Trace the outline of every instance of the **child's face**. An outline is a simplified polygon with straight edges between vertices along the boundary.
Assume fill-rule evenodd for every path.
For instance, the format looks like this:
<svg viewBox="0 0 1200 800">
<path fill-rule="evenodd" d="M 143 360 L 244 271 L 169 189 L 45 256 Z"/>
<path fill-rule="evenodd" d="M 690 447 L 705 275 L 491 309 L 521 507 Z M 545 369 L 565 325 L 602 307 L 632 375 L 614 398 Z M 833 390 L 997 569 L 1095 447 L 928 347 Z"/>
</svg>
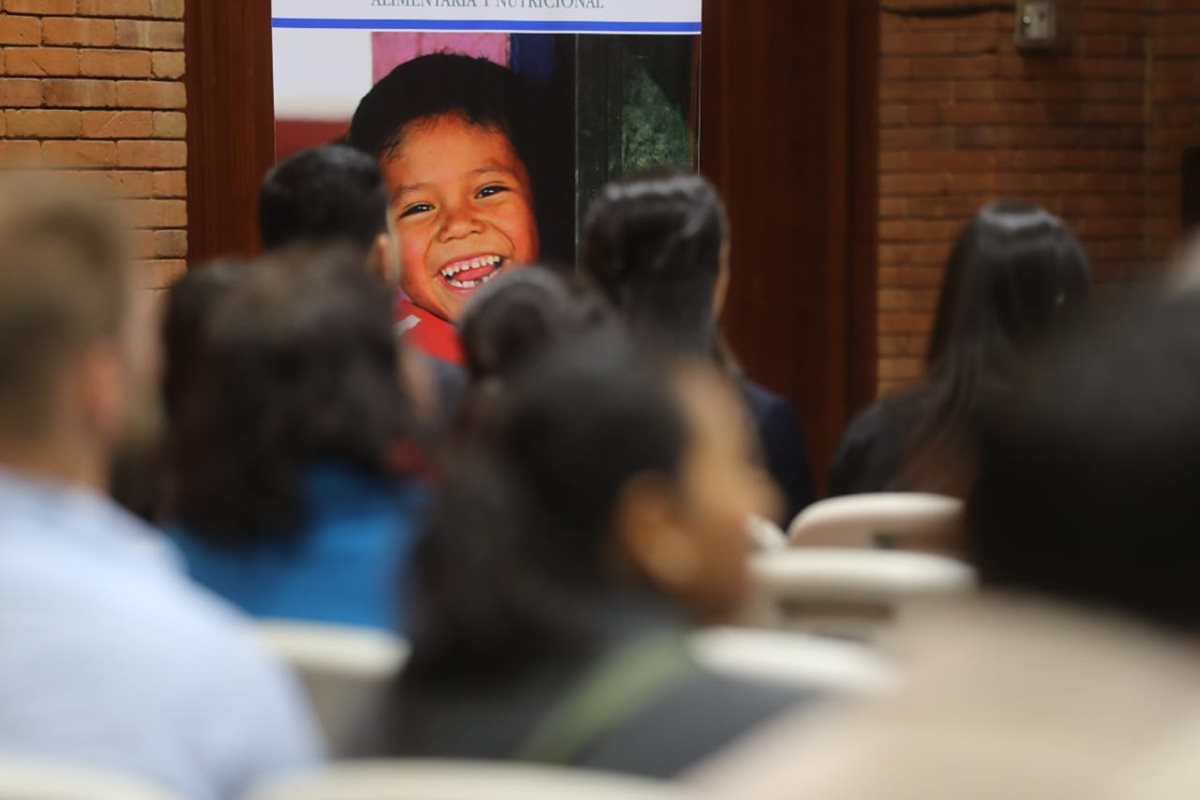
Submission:
<svg viewBox="0 0 1200 800">
<path fill-rule="evenodd" d="M 410 124 L 396 149 L 381 164 L 391 195 L 391 208 L 401 242 L 404 267 L 400 287 L 414 303 L 446 319 L 456 320 L 473 292 L 504 269 L 530 263 L 538 258 L 539 242 L 528 172 L 504 133 L 473 124 L 458 115 L 444 115 Z"/>
</svg>

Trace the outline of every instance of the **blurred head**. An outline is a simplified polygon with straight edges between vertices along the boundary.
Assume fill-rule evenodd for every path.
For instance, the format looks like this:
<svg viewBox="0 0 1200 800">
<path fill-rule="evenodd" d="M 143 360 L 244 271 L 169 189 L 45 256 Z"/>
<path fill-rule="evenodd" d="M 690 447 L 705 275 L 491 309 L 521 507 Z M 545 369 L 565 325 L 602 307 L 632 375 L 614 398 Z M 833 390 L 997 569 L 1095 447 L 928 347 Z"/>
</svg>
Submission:
<svg viewBox="0 0 1200 800">
<path fill-rule="evenodd" d="M 1010 402 L 988 414 L 981 438 L 979 480 L 968 505 L 970 550 L 985 582 L 996 587 L 1032 592 L 1124 612 L 1195 633 L 1200 627 L 1200 598 L 1194 574 L 1200 548 L 1194 525 L 1200 517 L 1200 496 L 1194 485 L 1200 462 L 1200 301 L 1194 297 L 1170 303 L 1147 304 L 1110 325 L 1092 328 L 1040 364 L 1035 375 Z"/>
<path fill-rule="evenodd" d="M 102 487 L 109 457 L 130 438 L 154 436 L 158 428 L 153 386 L 159 361 L 153 333 L 154 307 L 150 293 L 134 291 L 123 231 L 109 210 L 111 204 L 56 176 L 28 174 L 8 177 L 0 184 L 0 452 L 7 461 L 27 459 L 63 477 Z"/>
<path fill-rule="evenodd" d="M 959 233 L 949 258 L 927 357 L 927 375 L 920 388 L 926 397 L 922 421 L 916 426 L 911 456 L 911 482 L 936 491 L 957 491 L 956 479 L 947 477 L 948 473 L 968 472 L 979 406 L 993 395 L 1007 390 L 1027 360 L 1064 331 L 1085 306 L 1090 287 L 1090 269 L 1085 252 L 1063 220 L 1035 206 L 1005 200 L 985 206 Z"/>
<path fill-rule="evenodd" d="M 299 244 L 318 245 L 342 244 L 356 247 L 366 254 L 372 268 L 389 284 L 395 285 L 399 278 L 401 263 L 398 243 L 391 226 L 388 189 L 376 160 L 353 148 L 340 145 L 331 145 L 305 150 L 279 163 L 268 172 L 259 190 L 259 221 L 263 243 L 267 250 L 274 251 Z"/>
<path fill-rule="evenodd" d="M 291 251 L 285 256 L 252 265 L 225 287 L 215 272 L 208 287 L 210 306 L 199 315 L 200 330 L 191 334 L 196 355 L 181 387 L 185 393 L 173 403 L 171 457 L 176 487 L 175 517 L 193 533 L 220 545 L 234 546 L 261 538 L 288 539 L 305 521 L 304 477 L 313 466 L 335 464 L 375 476 L 392 476 L 395 446 L 408 436 L 410 421 L 399 379 L 398 357 L 388 293 L 362 269 L 355 250 Z"/>
<path fill-rule="evenodd" d="M 414 303 L 444 319 L 457 320 L 470 296 L 487 281 L 507 269 L 536 261 L 541 247 L 534 199 L 539 193 L 529 167 L 532 138 L 529 130 L 534 119 L 531 89 L 512 71 L 484 59 L 443 53 L 424 56 L 398 66 L 366 95 L 353 116 L 348 143 L 378 159 L 386 180 L 394 223 L 402 243 L 405 268 L 400 287 Z"/>
<path fill-rule="evenodd" d="M 629 322 L 636 336 L 669 352 L 679 352 L 708 358 L 717 347 L 717 318 L 728 281 L 727 247 L 729 228 L 724 206 L 714 187 L 698 174 L 656 170 L 606 185 L 588 213 L 584 234 L 584 268 L 608 298 Z"/>
<path fill-rule="evenodd" d="M 696 620 L 721 619 L 741 601 L 744 582 L 745 518 L 770 502 L 765 482 L 750 462 L 748 440 L 732 389 L 704 366 L 675 367 L 672 376 L 635 357 L 629 345 L 605 332 L 558 348 L 520 378 L 506 395 L 488 449 L 455 463 L 434 511 L 432 528 L 421 550 L 417 572 L 416 671 L 477 670 L 478 664 L 461 658 L 469 654 L 499 668 L 585 641 L 607 600 L 623 594 L 667 598 Z"/>
</svg>

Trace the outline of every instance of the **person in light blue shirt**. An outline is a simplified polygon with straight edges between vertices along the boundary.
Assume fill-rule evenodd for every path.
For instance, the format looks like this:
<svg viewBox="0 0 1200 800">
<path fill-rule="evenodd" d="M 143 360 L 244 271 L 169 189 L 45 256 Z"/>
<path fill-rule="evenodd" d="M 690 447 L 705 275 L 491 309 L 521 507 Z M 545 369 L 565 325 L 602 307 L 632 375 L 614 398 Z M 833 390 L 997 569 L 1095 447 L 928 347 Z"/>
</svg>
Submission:
<svg viewBox="0 0 1200 800">
<path fill-rule="evenodd" d="M 0 181 L 0 753 L 61 760 L 136 774 L 187 800 L 235 800 L 260 782 L 314 764 L 322 757 L 313 721 L 292 678 L 263 651 L 236 610 L 191 585 L 176 567 L 158 534 L 104 498 L 110 458 L 121 443 L 153 434 L 152 347 L 149 294 L 134 289 L 119 237 L 102 204 L 42 176 Z"/>
<path fill-rule="evenodd" d="M 407 476 L 414 469 L 413 418 L 402 384 L 387 288 L 364 269 L 357 249 L 294 250 L 242 268 L 243 277 L 209 293 L 203 268 L 173 288 L 167 318 L 169 442 L 174 514 L 170 532 L 192 578 L 255 617 L 350 625 L 404 631 L 404 571 L 422 492 Z"/>
</svg>

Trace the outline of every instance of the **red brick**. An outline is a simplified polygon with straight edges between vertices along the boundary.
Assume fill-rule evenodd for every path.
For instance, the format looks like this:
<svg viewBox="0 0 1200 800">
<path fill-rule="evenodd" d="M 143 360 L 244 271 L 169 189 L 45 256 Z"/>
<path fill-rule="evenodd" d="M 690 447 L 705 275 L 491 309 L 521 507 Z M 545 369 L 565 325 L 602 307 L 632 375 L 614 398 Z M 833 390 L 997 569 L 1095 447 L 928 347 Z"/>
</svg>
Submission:
<svg viewBox="0 0 1200 800">
<path fill-rule="evenodd" d="M 150 228 L 181 228 L 186 226 L 186 202 L 182 200 L 139 199 L 126 201 L 126 206 L 129 212 L 131 221 L 135 227 Z"/>
<path fill-rule="evenodd" d="M 70 15 L 76 13 L 76 0 L 5 0 L 3 10 L 9 14 L 28 14 L 44 16 L 53 15 Z"/>
<path fill-rule="evenodd" d="M 151 0 L 78 0 L 78 14 L 88 16 L 121 17 L 136 17 L 149 16 L 151 12 Z"/>
<path fill-rule="evenodd" d="M 56 138 L 78 138 L 81 134 L 81 112 L 69 110 L 52 110 L 30 109 L 9 111 L 4 114 L 7 134 L 14 137 L 47 139 Z"/>
<path fill-rule="evenodd" d="M 187 187 L 186 172 L 182 171 L 154 172 L 153 181 L 153 194 L 157 197 L 185 197 L 187 193 Z"/>
<path fill-rule="evenodd" d="M 0 107 L 33 107 L 40 106 L 44 101 L 43 86 L 40 80 L 24 78 L 10 78 L 0 77 Z"/>
<path fill-rule="evenodd" d="M 150 51 L 86 49 L 80 53 L 80 68 L 83 75 L 101 77 L 150 77 L 152 73 L 152 63 Z"/>
<path fill-rule="evenodd" d="M 14 165 L 23 166 L 33 166 L 39 164 L 41 160 L 41 143 L 37 141 L 32 141 L 8 139 L 9 140 L 0 140 L 0 165 L 10 166 Z"/>
<path fill-rule="evenodd" d="M 120 167 L 165 168 L 182 168 L 186 166 L 187 156 L 186 143 L 181 141 L 138 141 L 122 141 L 118 143 L 119 153 L 119 163 Z"/>
<path fill-rule="evenodd" d="M 116 25 L 116 40 L 119 47 L 150 49 L 155 50 L 182 50 L 184 46 L 184 27 L 182 22 L 149 21 L 145 20 L 117 20 Z"/>
<path fill-rule="evenodd" d="M 181 52 L 155 51 L 152 55 L 152 71 L 154 76 L 161 79 L 177 79 L 183 76 L 185 72 L 185 54 Z"/>
<path fill-rule="evenodd" d="M 187 254 L 187 230 L 157 230 L 154 235 L 155 240 L 154 255 L 159 258 L 184 258 Z"/>
<path fill-rule="evenodd" d="M 5 52 L 4 72 L 9 75 L 18 76 L 74 76 L 79 74 L 79 52 L 71 48 L 51 48 L 33 47 L 31 48 L 8 48 Z"/>
<path fill-rule="evenodd" d="M 137 138 L 151 138 L 154 134 L 154 123 L 152 111 L 127 111 L 104 110 L 83 112 L 83 135 L 88 138 L 128 139 Z"/>
<path fill-rule="evenodd" d="M 182 83 L 163 81 L 119 81 L 117 85 L 116 105 L 129 108 L 166 109 L 183 109 L 186 105 L 186 89 Z"/>
<path fill-rule="evenodd" d="M 56 107 L 72 107 L 85 108 L 108 107 L 113 106 L 116 98 L 115 84 L 111 81 L 90 80 L 50 79 L 43 82 L 46 105 Z"/>
<path fill-rule="evenodd" d="M 116 166 L 117 149 L 115 143 L 96 141 L 48 141 L 43 143 L 42 150 L 43 163 L 49 166 L 70 167 L 106 168 Z"/>
<path fill-rule="evenodd" d="M 37 45 L 41 42 L 42 32 L 42 24 L 39 18 L 28 16 L 18 16 L 7 14 L 0 14 L 0 45 L 21 45 L 32 46 Z"/>
<path fill-rule="evenodd" d="M 179 112 L 153 112 L 153 134 L 156 138 L 167 139 L 181 139 L 186 137 L 187 129 L 187 119 L 186 114 Z"/>
<path fill-rule="evenodd" d="M 90 47 L 111 47 L 115 42 L 115 27 L 113 21 L 99 18 L 71 17 L 55 17 L 42 19 L 42 42 L 48 45 L 74 45 Z"/>
<path fill-rule="evenodd" d="M 182 19 L 184 15 L 184 0 L 152 0 L 152 5 L 151 16 L 167 19 Z"/>
</svg>

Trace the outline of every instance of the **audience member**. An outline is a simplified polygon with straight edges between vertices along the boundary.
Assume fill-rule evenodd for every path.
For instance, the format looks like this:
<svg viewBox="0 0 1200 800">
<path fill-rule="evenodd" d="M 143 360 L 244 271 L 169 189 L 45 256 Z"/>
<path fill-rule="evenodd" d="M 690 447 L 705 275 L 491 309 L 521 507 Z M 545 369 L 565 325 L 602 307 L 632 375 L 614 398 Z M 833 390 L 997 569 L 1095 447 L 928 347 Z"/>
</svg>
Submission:
<svg viewBox="0 0 1200 800">
<path fill-rule="evenodd" d="M 537 266 L 505 274 L 479 291 L 463 313 L 461 335 L 469 384 L 464 402 L 462 427 L 468 432 L 484 427 L 489 413 L 497 403 L 503 387 L 556 345 L 598 330 L 613 320 L 599 297 L 573 286 L 548 269 Z"/>
<path fill-rule="evenodd" d="M 407 557 L 420 492 L 401 470 L 412 446 L 413 426 L 397 375 L 397 344 L 392 330 L 390 297 L 361 269 L 354 251 L 299 251 L 251 267 L 199 317 L 190 368 L 169 373 L 183 383 L 167 384 L 172 402 L 171 459 L 174 483 L 175 538 L 193 578 L 256 617 L 299 619 L 394 629 L 404 621 L 396 616 L 396 571 Z"/>
<path fill-rule="evenodd" d="M 743 683 L 703 671 L 688 658 L 683 637 L 690 624 L 722 620 L 740 604 L 745 580 L 745 518 L 769 505 L 770 486 L 748 459 L 749 448 L 734 393 L 709 367 L 676 366 L 669 381 L 608 334 L 596 334 L 556 349 L 507 389 L 489 447 L 452 467 L 433 514 L 433 526 L 418 548 L 412 652 L 396 687 L 381 749 L 396 755 L 529 760 L 661 776 L 671 776 L 802 698 L 789 691 Z"/>
<path fill-rule="evenodd" d="M 352 246 L 361 250 L 372 271 L 389 286 L 396 286 L 400 280 L 401 260 L 399 242 L 391 219 L 389 190 L 377 162 L 368 155 L 345 145 L 330 145 L 305 150 L 275 165 L 266 175 L 259 190 L 259 218 L 261 238 L 267 251 L 278 251 L 299 245 L 324 246 L 339 244 Z"/>
<path fill-rule="evenodd" d="M 1109 327 L 1093 329 L 1039 364 L 1034 378 L 1002 406 L 983 413 L 979 439 L 979 476 L 968 506 L 969 551 L 987 590 L 980 598 L 906 615 L 894 647 L 906 678 L 897 694 L 777 732 L 712 776 L 732 797 L 789 798 L 802 794 L 838 800 L 890 797 L 957 798 L 1182 798 L 1200 795 L 1195 753 L 1200 743 L 1200 605 L 1194 571 L 1200 548 L 1192 527 L 1200 514 L 1194 477 L 1200 469 L 1200 298 L 1144 306 Z"/>
<path fill-rule="evenodd" d="M 894 490 L 921 490 L 960 495 L 969 490 L 980 406 L 1006 390 L 1027 358 L 1063 330 L 1085 304 L 1090 288 L 1089 262 L 1078 240 L 1062 220 L 1039 208 L 1022 203 L 1005 201 L 987 205 L 963 228 L 951 250 L 927 354 L 925 375 L 914 387 L 880 401 L 853 420 L 844 435 L 832 469 L 831 492 L 836 495 Z"/>
<path fill-rule="evenodd" d="M 635 336 L 658 350 L 715 360 L 740 379 L 744 404 L 754 416 L 765 466 L 786 494 L 780 522 L 786 524 L 815 498 L 815 489 L 801 427 L 789 401 L 742 377 L 719 336 L 718 321 L 729 283 L 729 226 L 724 206 L 715 189 L 701 175 L 658 170 L 607 185 L 588 213 L 584 235 L 584 268 L 629 324 Z"/>
<path fill-rule="evenodd" d="M 134 290 L 121 239 L 101 202 L 46 177 L 8 178 L 0 196 L 0 751 L 70 760 L 138 773 L 191 800 L 233 800 L 261 779 L 315 762 L 319 750 L 311 720 L 288 676 L 262 652 L 232 609 L 187 584 L 149 528 L 105 499 L 111 454 L 129 436 L 150 434 L 155 416 L 150 293 Z"/>
<path fill-rule="evenodd" d="M 266 176 L 260 188 L 259 211 L 261 236 L 268 250 L 276 252 L 292 247 L 352 246 L 360 250 L 370 270 L 390 288 L 400 285 L 403 269 L 401 243 L 390 208 L 390 191 L 376 159 L 348 146 L 331 145 L 303 151 L 276 165 Z M 466 381 L 460 367 L 447 361 L 428 357 L 412 347 L 401 350 L 402 378 L 415 410 L 433 433 L 442 432 L 456 415 Z M 406 331 L 404 322 L 397 325 L 398 335 Z M 403 297 L 398 295 L 396 303 L 403 303 Z"/>
</svg>

